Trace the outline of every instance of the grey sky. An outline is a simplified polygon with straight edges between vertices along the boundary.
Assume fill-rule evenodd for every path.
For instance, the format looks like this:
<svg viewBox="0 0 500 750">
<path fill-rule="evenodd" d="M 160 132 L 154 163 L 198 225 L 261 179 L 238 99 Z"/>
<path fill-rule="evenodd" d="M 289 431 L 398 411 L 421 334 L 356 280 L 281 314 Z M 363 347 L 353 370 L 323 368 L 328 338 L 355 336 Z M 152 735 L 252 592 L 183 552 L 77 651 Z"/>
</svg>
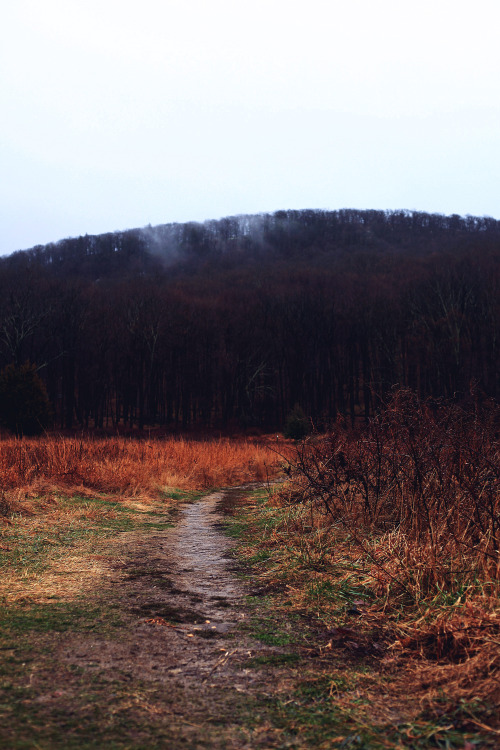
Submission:
<svg viewBox="0 0 500 750">
<path fill-rule="evenodd" d="M 500 11 L 496 0 L 469 2 L 445 0 L 361 0 L 292 2 L 283 0 L 140 0 L 12 0 L 2 9 L 0 31 L 0 254 L 62 238 L 166 222 L 196 220 L 287 208 L 403 208 L 450 213 L 500 216 L 500 195 L 497 186 L 500 164 L 500 49 L 498 33 Z"/>
</svg>

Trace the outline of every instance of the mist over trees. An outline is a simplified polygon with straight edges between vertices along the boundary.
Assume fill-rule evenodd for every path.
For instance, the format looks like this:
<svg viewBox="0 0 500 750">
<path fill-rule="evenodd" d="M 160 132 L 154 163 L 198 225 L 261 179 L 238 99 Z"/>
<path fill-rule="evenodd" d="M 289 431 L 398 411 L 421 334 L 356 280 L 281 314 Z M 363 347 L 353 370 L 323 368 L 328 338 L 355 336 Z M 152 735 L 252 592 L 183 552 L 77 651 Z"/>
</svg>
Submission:
<svg viewBox="0 0 500 750">
<path fill-rule="evenodd" d="M 306 210 L 251 216 L 239 216 L 203 223 L 174 224 L 65 240 L 0 259 L 0 367 L 33 365 L 49 396 L 56 428 L 103 428 L 148 426 L 281 429 L 296 406 L 320 428 L 341 413 L 352 419 L 370 417 L 396 384 L 413 389 L 420 396 L 461 400 L 499 396 L 500 223 L 490 218 L 447 216 L 406 211 Z"/>
</svg>

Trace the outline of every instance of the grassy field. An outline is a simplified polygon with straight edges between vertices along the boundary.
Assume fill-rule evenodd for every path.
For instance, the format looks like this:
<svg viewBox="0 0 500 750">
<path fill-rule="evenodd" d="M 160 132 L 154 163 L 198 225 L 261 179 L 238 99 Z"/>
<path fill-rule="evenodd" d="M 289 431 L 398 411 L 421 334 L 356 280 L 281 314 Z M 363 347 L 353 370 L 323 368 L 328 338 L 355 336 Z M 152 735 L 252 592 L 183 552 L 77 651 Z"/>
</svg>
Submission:
<svg viewBox="0 0 500 750">
<path fill-rule="evenodd" d="M 279 460 L 275 452 L 263 441 L 221 439 L 215 440 L 159 439 L 95 438 L 69 438 L 50 435 L 39 439 L 5 439 L 0 441 L 0 481 L 2 489 L 2 506 L 26 497 L 27 493 L 38 494 L 52 491 L 103 493 L 126 496 L 144 495 L 157 497 L 174 486 L 183 489 L 199 489 L 243 483 L 247 481 L 264 481 L 272 473 Z"/>
<path fill-rule="evenodd" d="M 243 658 L 241 669 L 259 676 L 261 688 L 249 695 L 222 690 L 209 711 L 205 744 L 188 743 L 182 747 L 210 747 L 222 720 L 237 721 L 241 747 L 304 748 L 494 748 L 499 746 L 499 643 L 500 621 L 498 567 L 492 564 L 496 487 L 496 443 L 485 429 L 476 434 L 454 422 L 447 439 L 438 424 L 421 423 L 421 437 L 412 429 L 413 454 L 405 443 L 401 422 L 391 441 L 387 424 L 383 424 L 383 440 L 366 432 L 352 433 L 341 429 L 324 439 L 315 437 L 295 448 L 281 442 L 279 455 L 272 447 L 249 441 L 212 441 L 49 438 L 0 442 L 0 690 L 1 740 L 6 748 L 146 748 L 171 736 L 164 720 L 169 711 L 164 694 L 151 682 L 108 676 L 53 660 L 61 640 L 120 642 L 132 625 L 110 570 L 127 562 L 121 538 L 144 540 L 174 525 L 179 504 L 210 488 L 273 478 L 285 470 L 287 483 L 248 494 L 227 508 L 227 532 L 237 540 L 239 570 L 249 589 L 249 614 L 241 635 L 269 646 L 271 652 Z M 206 696 L 201 691 L 192 706 L 202 730 Z M 446 499 L 430 504 L 446 478 Z M 427 503 L 426 522 L 414 520 Z M 453 475 L 453 460 L 467 481 Z M 417 482 L 411 466 L 421 471 Z"/>
<path fill-rule="evenodd" d="M 0 596 L 4 602 L 45 590 L 48 596 L 58 594 L 62 573 L 71 571 L 72 559 L 78 559 L 78 577 L 72 577 L 70 586 L 82 587 L 100 575 L 99 555 L 104 539 L 113 537 L 121 530 L 130 530 L 149 513 L 174 511 L 179 501 L 194 493 L 213 487 L 242 484 L 249 481 L 263 481 L 276 475 L 281 458 L 265 444 L 242 440 L 191 441 L 182 439 L 138 441 L 121 438 L 93 439 L 63 438 L 50 436 L 38 439 L 0 441 Z M 83 552 L 87 552 L 85 565 L 80 561 Z"/>
</svg>

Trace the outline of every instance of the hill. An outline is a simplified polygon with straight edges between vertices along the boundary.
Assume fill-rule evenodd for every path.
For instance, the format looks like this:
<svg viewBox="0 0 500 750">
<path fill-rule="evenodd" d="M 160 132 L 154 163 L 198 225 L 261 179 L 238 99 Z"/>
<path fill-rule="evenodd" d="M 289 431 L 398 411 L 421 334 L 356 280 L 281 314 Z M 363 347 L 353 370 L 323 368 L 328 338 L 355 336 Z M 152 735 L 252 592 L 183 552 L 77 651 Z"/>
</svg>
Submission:
<svg viewBox="0 0 500 750">
<path fill-rule="evenodd" d="M 34 363 L 47 389 L 57 427 L 179 427 L 280 429 L 296 404 L 318 427 L 343 414 L 353 419 L 369 417 L 396 384 L 407 386 L 423 397 L 462 399 L 498 396 L 498 357 L 500 222 L 490 218 L 448 216 L 405 211 L 346 211 L 281 211 L 271 214 L 232 217 L 204 223 L 171 224 L 70 239 L 16 253 L 0 260 L 0 365 Z"/>
</svg>

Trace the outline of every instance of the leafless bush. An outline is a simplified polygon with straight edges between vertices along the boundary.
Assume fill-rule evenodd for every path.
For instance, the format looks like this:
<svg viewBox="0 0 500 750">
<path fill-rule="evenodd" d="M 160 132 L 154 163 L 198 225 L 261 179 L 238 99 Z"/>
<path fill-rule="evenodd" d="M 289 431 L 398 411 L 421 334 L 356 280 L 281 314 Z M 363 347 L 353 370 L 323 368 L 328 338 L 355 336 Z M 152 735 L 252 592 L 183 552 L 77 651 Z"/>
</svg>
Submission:
<svg viewBox="0 0 500 750">
<path fill-rule="evenodd" d="M 384 410 L 364 428 L 352 430 L 339 421 L 324 439 L 305 441 L 297 450 L 293 473 L 302 488 L 294 499 L 322 509 L 333 521 L 342 523 L 357 539 L 390 539 L 390 554 L 401 562 L 425 550 L 426 581 L 419 581 L 425 588 L 457 574 L 475 576 L 480 572 L 490 579 L 498 579 L 500 564 L 500 461 L 498 434 L 500 410 L 496 405 L 461 407 L 456 405 L 422 402 L 410 391 L 398 390 Z"/>
</svg>

